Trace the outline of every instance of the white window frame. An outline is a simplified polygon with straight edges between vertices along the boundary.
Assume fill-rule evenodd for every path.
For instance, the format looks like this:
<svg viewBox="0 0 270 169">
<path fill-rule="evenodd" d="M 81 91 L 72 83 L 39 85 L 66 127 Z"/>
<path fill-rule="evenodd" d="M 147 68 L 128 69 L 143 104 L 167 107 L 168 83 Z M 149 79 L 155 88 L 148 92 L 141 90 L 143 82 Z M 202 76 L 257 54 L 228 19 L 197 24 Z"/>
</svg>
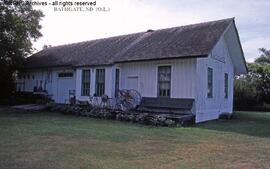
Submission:
<svg viewBox="0 0 270 169">
<path fill-rule="evenodd" d="M 81 81 L 81 96 L 90 96 L 91 90 L 91 69 L 82 69 L 81 78 L 82 76 Z M 89 71 L 89 89 L 88 87 L 89 93 L 88 94 L 83 92 L 85 92 L 87 90 L 83 87 L 85 87 L 84 84 L 85 83 L 87 82 L 84 82 L 84 76 L 85 78 L 84 71 Z"/>
<path fill-rule="evenodd" d="M 207 67 L 207 98 L 208 98 L 210 99 L 214 97 L 214 69 L 211 67 Z M 208 94 L 210 94 L 209 91 L 209 71 L 210 69 L 212 73 L 211 80 L 211 95 Z"/>
<path fill-rule="evenodd" d="M 229 95 L 229 74 L 228 73 L 224 73 L 224 98 L 227 99 L 228 99 Z"/>
<path fill-rule="evenodd" d="M 60 79 L 69 79 L 74 77 L 74 72 L 70 71 L 66 71 L 68 72 L 59 72 L 57 73 L 57 77 Z M 72 73 L 72 76 L 59 77 L 59 74 L 63 74 L 64 73 Z"/>
<path fill-rule="evenodd" d="M 95 71 L 95 92 L 96 96 L 100 97 L 105 94 L 106 90 L 106 68 L 96 68 Z M 103 90 L 104 90 L 102 94 L 100 93 L 98 93 L 98 89 L 97 76 L 97 71 L 100 70 L 104 70 L 104 85 Z"/>
<path fill-rule="evenodd" d="M 173 79 L 172 81 L 173 77 L 173 68 L 172 64 L 158 64 L 157 67 L 157 86 L 156 84 L 157 88 L 157 97 L 166 97 L 171 98 L 172 96 L 172 85 Z M 159 67 L 170 67 L 170 92 L 169 96 L 160 96 L 159 89 Z"/>
<path fill-rule="evenodd" d="M 115 72 L 115 78 L 114 91 L 115 97 L 117 97 L 117 94 L 120 89 L 120 78 L 121 80 L 120 75 L 120 71 L 122 70 L 118 67 L 116 67 Z M 116 75 L 117 69 L 119 73 L 118 76 L 118 90 L 117 92 L 116 85 Z"/>
</svg>

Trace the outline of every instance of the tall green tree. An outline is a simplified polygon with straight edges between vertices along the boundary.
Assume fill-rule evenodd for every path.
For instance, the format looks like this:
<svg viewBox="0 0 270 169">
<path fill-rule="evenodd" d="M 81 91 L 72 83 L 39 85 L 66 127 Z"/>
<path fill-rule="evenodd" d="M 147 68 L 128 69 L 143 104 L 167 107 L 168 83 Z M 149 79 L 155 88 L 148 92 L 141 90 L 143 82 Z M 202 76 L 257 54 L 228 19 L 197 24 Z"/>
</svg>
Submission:
<svg viewBox="0 0 270 169">
<path fill-rule="evenodd" d="M 263 102 L 270 104 L 270 50 L 268 50 L 264 48 L 260 48 L 259 50 L 261 54 L 255 61 L 256 62 L 252 64 L 251 63 L 249 67 L 250 71 L 250 75 L 254 80 L 256 83 L 256 88 L 260 95 L 262 99 L 262 103 Z"/>
<path fill-rule="evenodd" d="M 257 59 L 256 58 L 254 63 L 249 63 L 248 66 L 249 72 L 247 75 L 239 77 L 236 78 L 234 86 L 234 94 L 235 98 L 234 100 L 234 104 L 236 108 L 245 109 L 249 110 L 247 109 L 253 108 L 254 110 L 259 108 L 262 109 L 270 109 L 270 50 L 268 50 L 264 48 L 259 48 L 260 55 Z"/>
<path fill-rule="evenodd" d="M 42 35 L 40 31 L 41 27 L 40 23 L 41 19 L 44 15 L 40 10 L 34 10 L 30 4 L 23 0 L 18 1 L 12 0 L 0 0 L 0 102 L 7 99 L 11 94 L 14 89 L 14 80 L 13 76 L 16 71 L 22 67 L 25 58 L 32 53 L 33 49 L 32 45 L 32 41 L 34 41 L 41 37 Z"/>
</svg>

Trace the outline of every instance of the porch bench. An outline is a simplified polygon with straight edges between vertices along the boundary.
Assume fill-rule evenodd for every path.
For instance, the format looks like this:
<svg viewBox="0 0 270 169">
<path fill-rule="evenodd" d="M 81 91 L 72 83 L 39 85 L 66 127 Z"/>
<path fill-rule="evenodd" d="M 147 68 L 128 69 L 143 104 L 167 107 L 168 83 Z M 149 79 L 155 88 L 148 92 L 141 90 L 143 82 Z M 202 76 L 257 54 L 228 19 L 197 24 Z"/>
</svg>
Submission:
<svg viewBox="0 0 270 169">
<path fill-rule="evenodd" d="M 170 113 L 175 112 L 175 113 L 180 112 L 191 112 L 191 110 L 193 106 L 194 99 L 184 98 L 175 98 L 157 97 L 158 98 L 150 97 L 142 97 L 142 99 L 139 109 L 144 110 L 162 112 L 166 112 Z"/>
</svg>

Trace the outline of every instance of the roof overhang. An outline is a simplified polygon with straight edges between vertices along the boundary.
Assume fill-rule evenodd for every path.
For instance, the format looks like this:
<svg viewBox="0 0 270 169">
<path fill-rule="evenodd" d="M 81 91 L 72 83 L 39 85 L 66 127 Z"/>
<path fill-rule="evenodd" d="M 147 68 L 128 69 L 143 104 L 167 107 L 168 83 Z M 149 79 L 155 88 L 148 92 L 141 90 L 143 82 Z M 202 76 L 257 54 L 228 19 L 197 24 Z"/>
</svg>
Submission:
<svg viewBox="0 0 270 169">
<path fill-rule="evenodd" d="M 247 67 L 246 62 L 241 44 L 238 32 L 234 21 L 230 24 L 228 28 L 224 34 L 224 38 L 228 48 L 234 68 L 234 71 L 235 75 L 247 74 L 248 70 Z"/>
<path fill-rule="evenodd" d="M 194 55 L 180 56 L 166 57 L 160 58 L 144 59 L 139 59 L 135 60 L 137 59 L 131 60 L 122 60 L 114 62 L 117 64 L 118 63 L 123 63 L 138 62 L 152 61 L 165 60 L 181 59 L 190 59 L 195 58 L 208 57 L 208 54 L 199 54 L 197 55 L 196 55 L 192 56 Z"/>
</svg>

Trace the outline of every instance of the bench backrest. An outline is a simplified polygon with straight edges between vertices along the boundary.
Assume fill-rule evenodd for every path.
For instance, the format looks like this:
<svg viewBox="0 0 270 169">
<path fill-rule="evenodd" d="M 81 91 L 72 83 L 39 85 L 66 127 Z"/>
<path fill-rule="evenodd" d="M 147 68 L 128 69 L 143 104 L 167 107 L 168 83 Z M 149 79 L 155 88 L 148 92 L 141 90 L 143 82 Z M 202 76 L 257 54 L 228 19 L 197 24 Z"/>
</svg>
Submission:
<svg viewBox="0 0 270 169">
<path fill-rule="evenodd" d="M 141 103 L 140 107 L 152 108 L 167 109 L 178 109 L 187 110 L 191 110 L 193 105 L 194 99 L 182 98 L 175 98 L 157 97 L 158 98 L 150 97 L 143 97 Z"/>
</svg>

